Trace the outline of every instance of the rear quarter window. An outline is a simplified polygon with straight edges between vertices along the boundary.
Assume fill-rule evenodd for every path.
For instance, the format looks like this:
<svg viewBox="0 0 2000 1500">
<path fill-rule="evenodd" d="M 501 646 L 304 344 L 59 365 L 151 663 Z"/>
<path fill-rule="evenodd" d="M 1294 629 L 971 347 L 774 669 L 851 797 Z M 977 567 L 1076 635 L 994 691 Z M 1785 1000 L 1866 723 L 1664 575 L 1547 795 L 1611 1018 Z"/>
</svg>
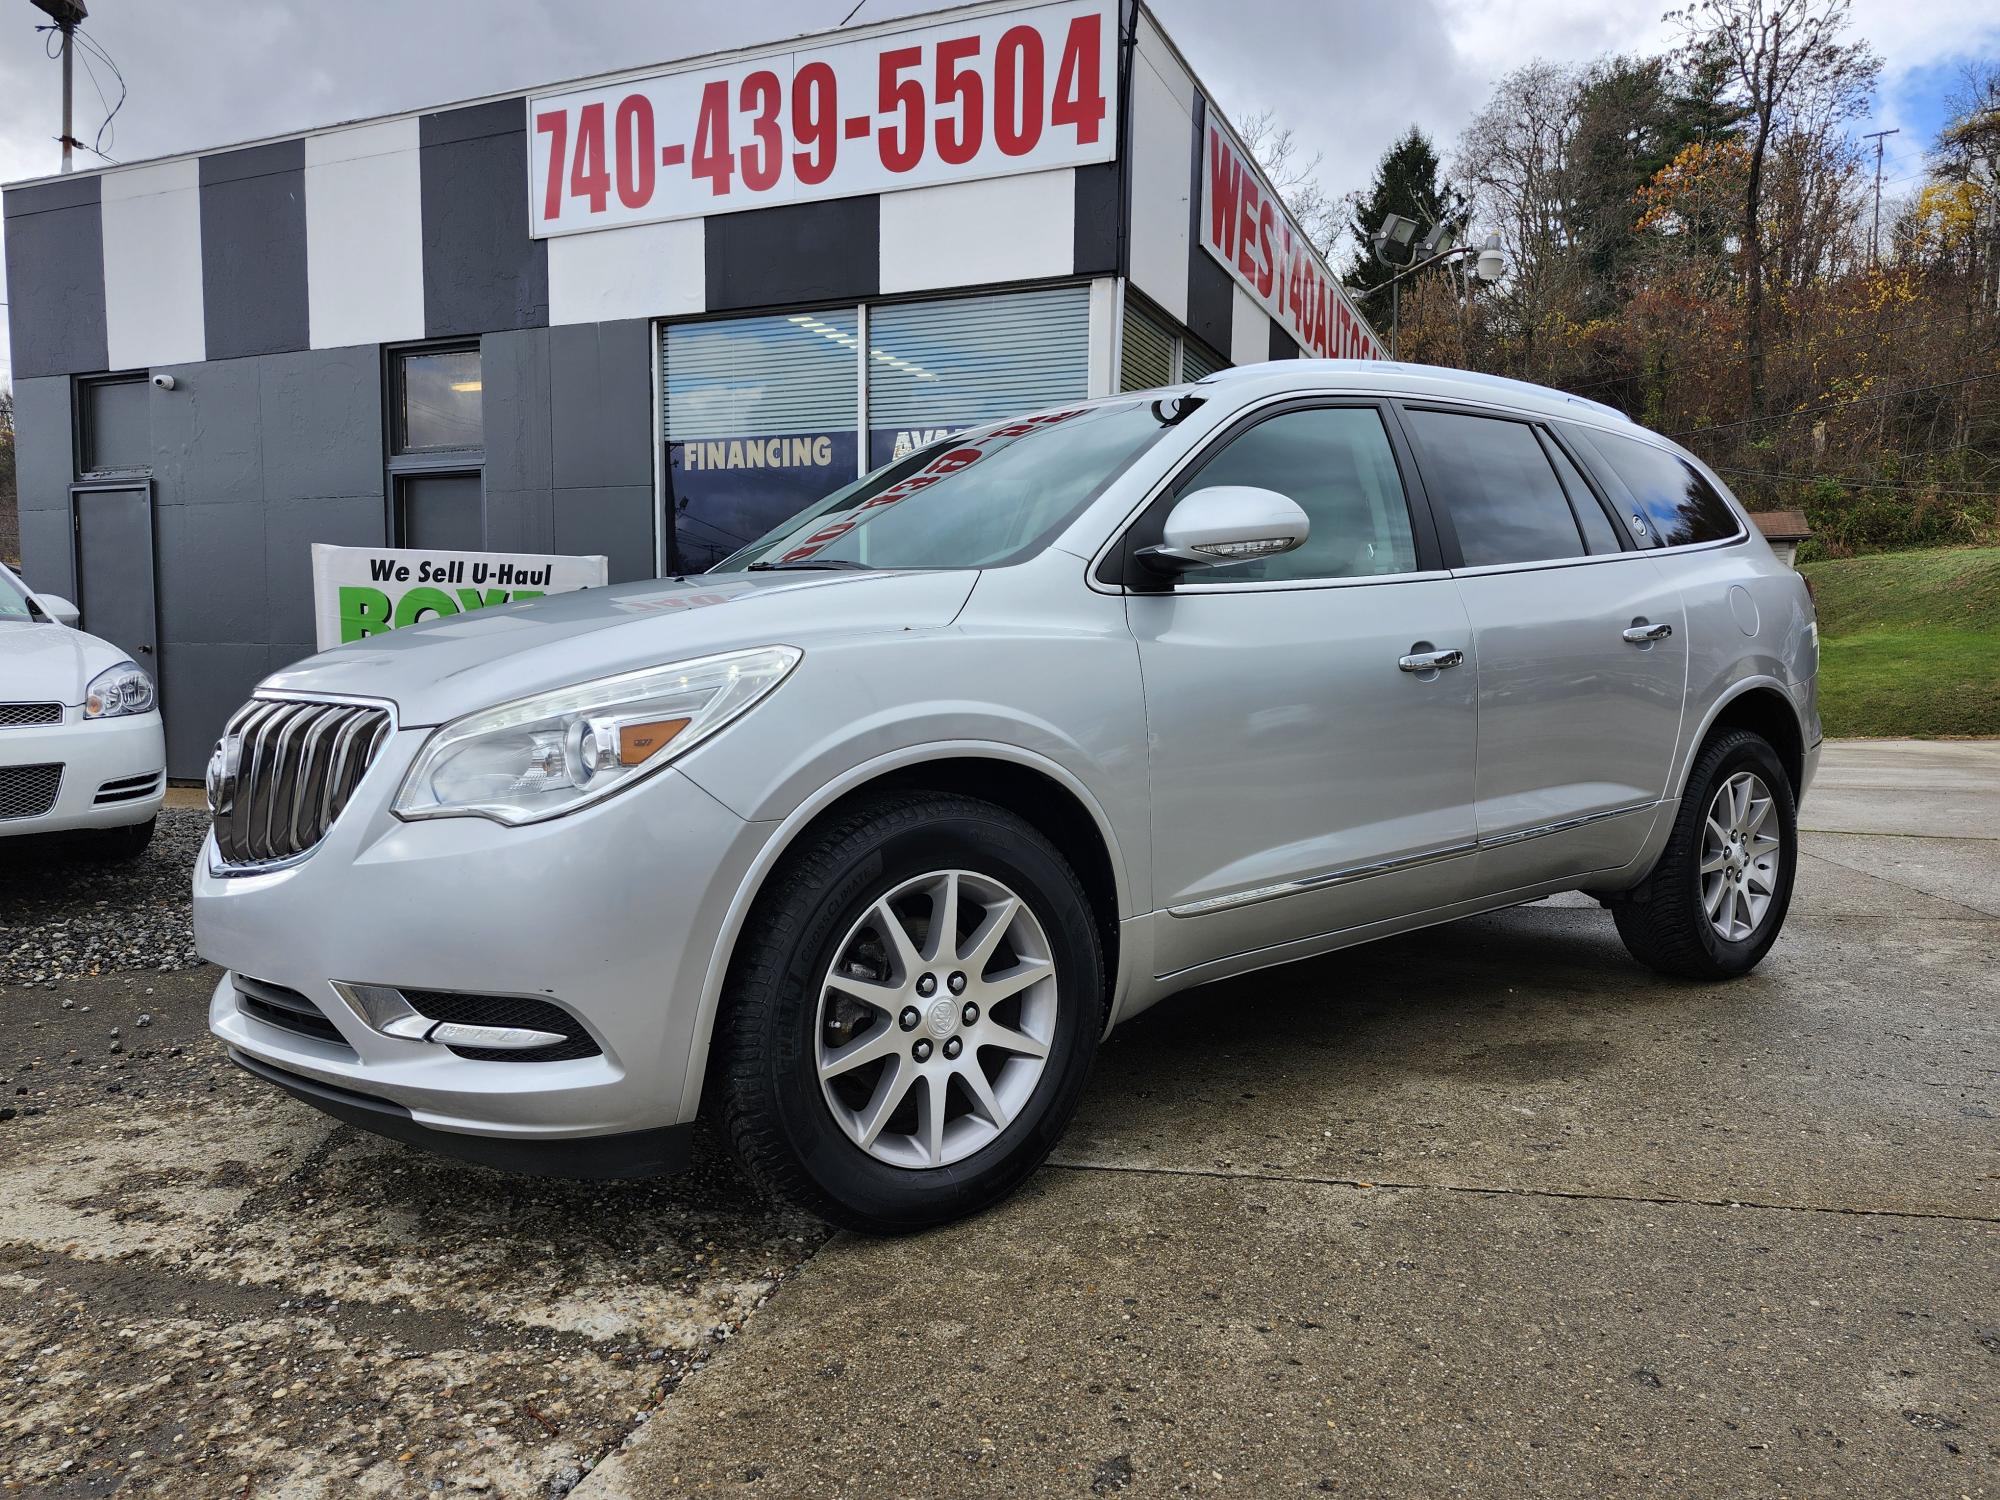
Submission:
<svg viewBox="0 0 2000 1500">
<path fill-rule="evenodd" d="M 1690 463 L 1670 451 L 1630 438 L 1593 429 L 1581 433 L 1585 441 L 1628 491 L 1662 547 L 1726 540 L 1740 535 L 1742 528 L 1736 516 L 1714 486 Z"/>
</svg>

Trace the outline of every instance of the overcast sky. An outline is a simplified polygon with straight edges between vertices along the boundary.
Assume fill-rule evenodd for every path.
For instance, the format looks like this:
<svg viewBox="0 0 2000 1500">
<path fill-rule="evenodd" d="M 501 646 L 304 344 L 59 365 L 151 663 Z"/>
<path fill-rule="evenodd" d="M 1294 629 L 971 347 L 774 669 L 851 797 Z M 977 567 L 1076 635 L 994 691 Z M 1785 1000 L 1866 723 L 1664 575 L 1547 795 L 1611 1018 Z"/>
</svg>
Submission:
<svg viewBox="0 0 2000 1500">
<path fill-rule="evenodd" d="M 87 30 L 121 68 L 130 92 L 102 149 L 122 162 L 202 148 L 830 28 L 840 22 L 854 0 L 754 0 L 721 6 L 670 0 L 353 0 L 264 0 L 229 8 L 145 0 L 91 0 Z M 1148 0 L 1197 73 L 1233 118 L 1269 108 L 1323 159 L 1326 185 L 1337 194 L 1361 187 L 1388 141 L 1414 121 L 1446 147 L 1500 76 L 1535 57 L 1571 61 L 1610 51 L 1654 50 L 1671 38 L 1655 0 Z M 1879 124 L 1903 128 L 1887 145 L 1890 192 L 1912 181 L 1939 118 L 1938 101 L 1969 57 L 2000 57 L 2000 5 L 1991 0 L 1855 0 L 1855 26 L 1886 58 Z M 61 70 L 44 55 L 43 14 L 26 0 L 0 0 L 0 183 L 57 169 Z M 79 71 L 77 136 L 91 141 L 104 114 L 96 85 L 115 101 L 117 82 L 93 59 L 97 80 Z M 936 9 L 935 0 L 865 0 L 858 22 Z M 4 306 L 0 306 L 0 384 L 8 379 Z"/>
</svg>

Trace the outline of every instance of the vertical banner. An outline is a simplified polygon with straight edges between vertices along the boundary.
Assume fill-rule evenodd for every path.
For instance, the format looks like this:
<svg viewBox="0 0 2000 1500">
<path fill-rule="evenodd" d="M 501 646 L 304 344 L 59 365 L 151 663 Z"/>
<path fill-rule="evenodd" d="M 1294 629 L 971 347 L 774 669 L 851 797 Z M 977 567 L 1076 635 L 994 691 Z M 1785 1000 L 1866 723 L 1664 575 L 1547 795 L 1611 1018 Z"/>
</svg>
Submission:
<svg viewBox="0 0 2000 1500">
<path fill-rule="evenodd" d="M 609 578 L 606 556 L 551 556 L 460 551 L 344 547 L 315 543 L 311 549 L 317 648 L 321 651 L 425 620 L 538 598 L 547 594 L 604 586 Z"/>
</svg>

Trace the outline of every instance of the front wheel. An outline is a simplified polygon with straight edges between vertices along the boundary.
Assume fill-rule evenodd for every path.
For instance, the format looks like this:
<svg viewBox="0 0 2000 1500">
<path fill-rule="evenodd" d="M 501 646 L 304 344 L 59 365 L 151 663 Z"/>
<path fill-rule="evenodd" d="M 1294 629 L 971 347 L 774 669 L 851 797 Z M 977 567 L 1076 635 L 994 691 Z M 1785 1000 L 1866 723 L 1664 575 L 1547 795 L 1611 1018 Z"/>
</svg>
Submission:
<svg viewBox="0 0 2000 1500">
<path fill-rule="evenodd" d="M 1791 784 L 1774 750 L 1760 735 L 1734 729 L 1717 736 L 1703 750 L 1692 770 L 1666 847 L 1648 878 L 1613 907 L 1617 930 L 1632 956 L 1671 977 L 1714 979 L 1733 977 L 1751 970 L 1775 942 L 1788 910 L 1796 868 L 1796 808 Z"/>
<path fill-rule="evenodd" d="M 841 1225 L 881 1234 L 919 1229 L 978 1211 L 1014 1190 L 1053 1147 L 1077 1104 L 1104 1022 L 1106 989 L 1095 915 L 1074 872 L 1041 833 L 1006 809 L 961 796 L 921 793 L 867 805 L 831 823 L 786 858 L 744 930 L 715 1039 L 721 1130 L 752 1176 L 774 1193 Z"/>
</svg>

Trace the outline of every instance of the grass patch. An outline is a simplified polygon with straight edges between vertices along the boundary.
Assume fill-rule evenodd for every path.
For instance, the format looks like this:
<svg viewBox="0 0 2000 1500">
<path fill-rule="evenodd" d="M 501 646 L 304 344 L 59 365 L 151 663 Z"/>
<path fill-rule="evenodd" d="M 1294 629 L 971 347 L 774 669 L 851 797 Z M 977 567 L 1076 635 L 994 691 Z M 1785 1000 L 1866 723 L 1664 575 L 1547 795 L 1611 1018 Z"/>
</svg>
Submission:
<svg viewBox="0 0 2000 1500">
<path fill-rule="evenodd" d="M 1826 733 L 1836 736 L 2000 736 L 2000 548 L 1958 548 L 1872 555 L 1808 564 L 1802 570 L 1814 585 L 1822 637 L 1820 708 Z"/>
</svg>

